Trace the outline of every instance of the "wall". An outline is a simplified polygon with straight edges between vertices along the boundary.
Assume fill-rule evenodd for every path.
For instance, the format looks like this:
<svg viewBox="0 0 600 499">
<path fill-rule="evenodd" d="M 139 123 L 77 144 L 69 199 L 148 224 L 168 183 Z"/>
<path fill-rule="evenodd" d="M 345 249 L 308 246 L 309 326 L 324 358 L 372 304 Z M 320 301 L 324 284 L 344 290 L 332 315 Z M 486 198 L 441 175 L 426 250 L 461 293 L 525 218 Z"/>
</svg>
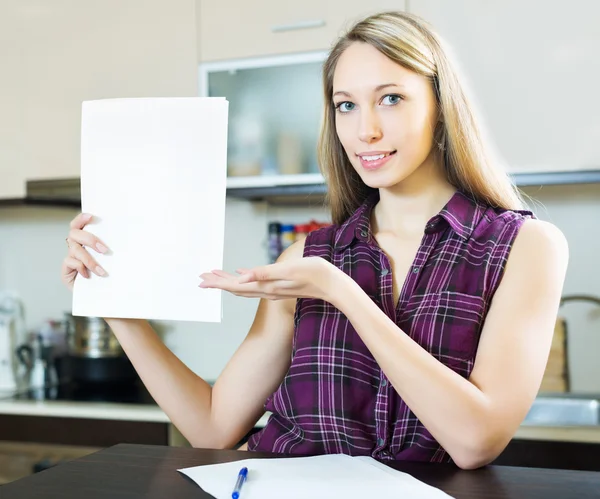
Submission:
<svg viewBox="0 0 600 499">
<path fill-rule="evenodd" d="M 23 207 L 0 207 L 0 290 L 16 290 L 24 300 L 28 329 L 37 328 L 45 318 L 57 318 L 70 309 L 70 294 L 59 281 L 61 261 L 66 251 L 65 240 L 69 221 L 78 213 L 73 208 Z M 571 257 L 564 293 L 587 293 L 600 295 L 600 267 L 596 258 L 600 253 L 600 235 L 597 230 L 600 210 L 600 185 L 532 188 L 525 191 L 538 200 L 535 210 L 539 218 L 552 221 L 563 231 L 569 240 Z M 161 322 L 159 326 L 166 344 L 195 372 L 208 379 L 215 379 L 244 337 L 251 324 L 258 301 L 225 294 L 223 303 L 224 319 L 220 324 Z M 302 222 L 312 218 L 328 220 L 324 209 L 295 207 L 277 207 L 228 199 L 226 215 L 224 269 L 231 271 L 240 266 L 252 266 L 266 263 L 266 221 Z M 600 393 L 600 366 L 595 352 L 600 352 L 600 310 L 589 304 L 566 304 L 561 310 L 568 322 L 570 335 L 569 344 L 573 391 Z"/>
</svg>

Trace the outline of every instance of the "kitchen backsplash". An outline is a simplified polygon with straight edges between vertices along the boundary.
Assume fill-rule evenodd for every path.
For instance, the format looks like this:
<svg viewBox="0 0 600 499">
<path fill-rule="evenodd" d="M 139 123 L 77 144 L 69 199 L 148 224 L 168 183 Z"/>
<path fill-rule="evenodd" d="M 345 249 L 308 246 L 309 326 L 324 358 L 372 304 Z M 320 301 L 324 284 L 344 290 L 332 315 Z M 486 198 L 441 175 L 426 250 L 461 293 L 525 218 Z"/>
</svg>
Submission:
<svg viewBox="0 0 600 499">
<path fill-rule="evenodd" d="M 59 318 L 71 308 L 71 293 L 60 283 L 60 266 L 66 252 L 65 240 L 69 222 L 77 213 L 76 209 L 24 206 L 20 207 L 0 207 L 0 290 L 15 290 L 24 300 L 28 330 L 39 328 L 46 319 Z M 594 185 L 529 188 L 525 192 L 539 201 L 532 207 L 539 218 L 553 222 L 565 233 L 570 245 L 570 263 L 564 293 L 600 295 L 600 234 L 597 221 L 600 211 L 600 185 Z M 223 321 L 217 324 L 182 322 L 159 322 L 158 326 L 166 344 L 195 372 L 208 379 L 215 379 L 245 336 L 252 322 L 259 301 L 225 294 L 223 300 Z M 269 262 L 268 227 L 271 222 L 296 226 L 315 220 L 327 224 L 330 216 L 324 208 L 286 207 L 228 199 L 226 213 L 224 269 L 232 272 L 235 268 L 262 265 Z M 600 367 L 596 354 L 600 349 L 600 311 L 591 304 L 567 303 L 559 310 L 569 323 L 569 363 L 571 367 L 572 391 L 600 393 Z"/>
</svg>

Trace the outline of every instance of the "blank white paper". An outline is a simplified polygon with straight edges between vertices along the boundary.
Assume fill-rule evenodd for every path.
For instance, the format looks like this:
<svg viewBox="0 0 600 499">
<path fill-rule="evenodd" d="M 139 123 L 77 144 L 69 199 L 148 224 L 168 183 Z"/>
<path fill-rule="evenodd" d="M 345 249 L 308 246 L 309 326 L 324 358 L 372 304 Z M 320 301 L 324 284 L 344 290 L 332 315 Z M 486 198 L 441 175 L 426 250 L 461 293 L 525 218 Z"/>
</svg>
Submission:
<svg viewBox="0 0 600 499">
<path fill-rule="evenodd" d="M 150 98 L 112 99 L 84 102 L 82 108 L 81 153 L 81 184 L 82 212 L 94 214 L 94 220 L 84 229 L 97 235 L 112 250 L 104 256 L 90 248 L 85 248 L 108 273 L 105 277 L 92 276 L 87 280 L 78 274 L 74 287 L 72 315 L 190 321 L 220 322 L 222 315 L 221 290 L 199 288 L 201 273 L 222 268 L 224 239 L 228 102 L 223 98 Z"/>
<path fill-rule="evenodd" d="M 334 498 L 361 499 L 368 497 L 391 499 L 447 499 L 451 497 L 441 490 L 426 484 L 408 474 L 394 470 L 369 457 L 355 457 L 339 454 L 309 457 L 262 459 L 250 459 L 227 463 L 186 468 L 178 470 L 193 480 L 206 492 L 218 499 L 230 499 L 239 471 L 244 466 L 248 468 L 248 477 L 241 490 L 240 499 L 330 499 Z"/>
</svg>

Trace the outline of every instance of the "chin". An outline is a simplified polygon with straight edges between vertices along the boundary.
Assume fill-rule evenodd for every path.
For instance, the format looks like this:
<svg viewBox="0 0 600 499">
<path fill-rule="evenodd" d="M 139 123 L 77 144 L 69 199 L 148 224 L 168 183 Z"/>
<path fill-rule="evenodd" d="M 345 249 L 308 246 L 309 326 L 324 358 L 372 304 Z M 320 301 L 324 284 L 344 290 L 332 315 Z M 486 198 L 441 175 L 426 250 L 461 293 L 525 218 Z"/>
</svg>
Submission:
<svg viewBox="0 0 600 499">
<path fill-rule="evenodd" d="M 369 172 L 363 172 L 359 174 L 363 182 L 369 187 L 375 189 L 382 189 L 391 188 L 403 182 L 412 172 L 387 172 L 383 171 Z"/>
</svg>

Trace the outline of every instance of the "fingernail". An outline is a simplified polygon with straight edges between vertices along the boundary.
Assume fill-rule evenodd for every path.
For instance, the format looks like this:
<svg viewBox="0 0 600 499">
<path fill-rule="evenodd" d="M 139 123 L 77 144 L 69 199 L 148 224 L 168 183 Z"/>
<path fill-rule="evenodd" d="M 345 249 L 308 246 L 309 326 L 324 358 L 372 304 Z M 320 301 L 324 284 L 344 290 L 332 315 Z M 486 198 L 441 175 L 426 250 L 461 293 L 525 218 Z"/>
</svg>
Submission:
<svg viewBox="0 0 600 499">
<path fill-rule="evenodd" d="M 96 245 L 96 248 L 102 253 L 106 253 L 108 250 L 108 248 L 102 244 L 98 242 Z"/>
<path fill-rule="evenodd" d="M 105 275 L 107 273 L 99 266 L 97 266 L 96 269 L 95 268 L 97 274 L 101 276 Z"/>
</svg>

